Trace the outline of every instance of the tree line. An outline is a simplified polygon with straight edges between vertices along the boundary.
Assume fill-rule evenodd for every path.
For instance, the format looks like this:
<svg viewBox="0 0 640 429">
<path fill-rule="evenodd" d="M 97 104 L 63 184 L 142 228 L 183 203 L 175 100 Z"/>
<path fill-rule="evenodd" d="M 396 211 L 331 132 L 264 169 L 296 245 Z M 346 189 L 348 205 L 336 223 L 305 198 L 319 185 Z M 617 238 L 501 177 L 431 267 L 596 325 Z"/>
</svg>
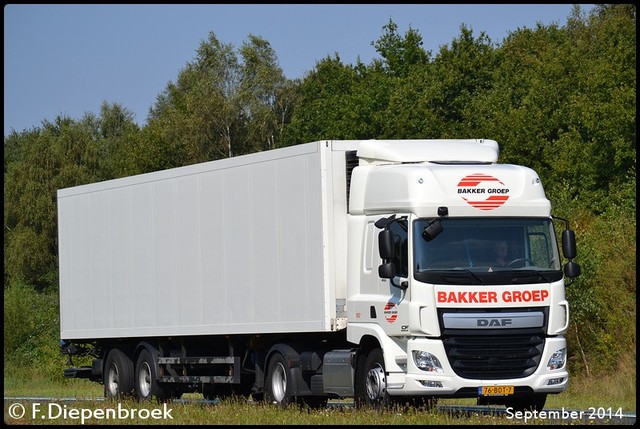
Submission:
<svg viewBox="0 0 640 429">
<path fill-rule="evenodd" d="M 391 19 L 382 29 L 382 36 L 372 44 L 379 56 L 370 63 L 344 64 L 337 54 L 322 59 L 301 79 L 287 80 L 268 41 L 251 34 L 239 48 L 223 43 L 211 32 L 200 44 L 195 55 L 156 98 L 142 127 L 125 106 L 103 102 L 98 113 L 88 113 L 76 120 L 62 115 L 20 132 L 13 130 L 4 140 L 4 298 L 12 287 L 26 287 L 41 293 L 55 293 L 58 283 L 56 196 L 57 189 L 325 139 L 386 139 L 489 138 L 500 142 L 500 162 L 528 165 L 539 173 L 555 215 L 571 219 L 578 238 L 578 259 L 584 273 L 566 289 L 571 306 L 570 363 L 574 369 L 589 372 L 612 369 L 621 358 L 635 352 L 636 72 L 636 5 L 597 5 L 588 15 L 575 6 L 565 25 L 552 24 L 514 30 L 500 43 L 493 42 L 485 33 L 476 34 L 464 24 L 456 38 L 435 53 L 424 49 L 421 34 L 412 28 L 402 35 Z M 8 319 L 5 299 L 5 332 L 18 322 Z M 28 341 L 29 332 L 22 336 L 11 333 L 17 343 Z M 5 340 L 5 355 L 14 350 Z"/>
</svg>

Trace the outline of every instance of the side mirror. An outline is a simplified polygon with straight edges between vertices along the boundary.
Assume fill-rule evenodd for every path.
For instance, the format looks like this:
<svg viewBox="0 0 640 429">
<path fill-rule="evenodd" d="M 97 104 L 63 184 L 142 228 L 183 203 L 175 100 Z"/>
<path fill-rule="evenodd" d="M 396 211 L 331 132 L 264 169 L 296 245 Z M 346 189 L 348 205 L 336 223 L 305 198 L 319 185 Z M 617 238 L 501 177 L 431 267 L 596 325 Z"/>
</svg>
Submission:
<svg viewBox="0 0 640 429">
<path fill-rule="evenodd" d="M 430 241 L 433 239 L 443 231 L 442 223 L 439 219 L 435 219 L 429 223 L 427 227 L 423 231 L 422 236 L 425 241 Z"/>
<path fill-rule="evenodd" d="M 569 261 L 565 264 L 564 268 L 564 272 L 565 276 L 571 279 L 579 276 L 581 272 L 579 265 L 571 260 L 576 257 L 577 253 L 576 246 L 575 235 L 574 231 L 567 228 L 562 233 L 562 240 L 563 254 Z"/>
<path fill-rule="evenodd" d="M 390 279 L 394 278 L 396 274 L 396 270 L 395 265 L 393 262 L 382 263 L 378 268 L 378 273 L 380 278 L 385 278 Z"/>
<path fill-rule="evenodd" d="M 564 257 L 568 259 L 572 259 L 576 257 L 577 252 L 576 251 L 576 246 L 575 235 L 574 231 L 569 229 L 562 230 L 562 245 Z"/>
<path fill-rule="evenodd" d="M 386 229 L 379 233 L 378 240 L 378 245 L 379 249 L 380 257 L 385 260 L 393 259 L 395 255 L 394 248 L 394 242 L 393 235 L 391 231 Z"/>
<path fill-rule="evenodd" d="M 564 268 L 564 272 L 565 276 L 571 279 L 578 277 L 581 273 L 580 266 L 576 263 L 572 261 L 570 261 L 565 264 Z"/>
</svg>

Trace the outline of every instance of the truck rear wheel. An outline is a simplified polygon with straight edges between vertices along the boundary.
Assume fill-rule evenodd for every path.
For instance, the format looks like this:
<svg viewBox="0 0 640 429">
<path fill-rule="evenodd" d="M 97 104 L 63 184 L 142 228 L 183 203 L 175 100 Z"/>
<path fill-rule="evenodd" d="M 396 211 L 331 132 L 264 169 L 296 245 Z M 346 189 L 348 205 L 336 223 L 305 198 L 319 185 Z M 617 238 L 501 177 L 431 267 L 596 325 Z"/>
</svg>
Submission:
<svg viewBox="0 0 640 429">
<path fill-rule="evenodd" d="M 137 398 L 141 401 L 147 401 L 154 397 L 159 401 L 163 401 L 172 398 L 171 391 L 160 386 L 158 382 L 158 374 L 156 360 L 152 354 L 145 347 L 141 352 L 137 360 L 135 371 L 135 391 Z"/>
<path fill-rule="evenodd" d="M 265 402 L 272 403 L 285 407 L 293 402 L 292 389 L 292 378 L 288 369 L 286 359 L 279 353 L 275 353 L 269 361 L 268 369 L 265 384 Z"/>
<path fill-rule="evenodd" d="M 391 398 L 387 392 L 386 377 L 383 354 L 381 348 L 375 348 L 358 358 L 355 380 L 354 393 L 355 404 L 357 408 L 369 407 L 374 408 L 381 408 L 388 407 L 391 403 Z"/>
<path fill-rule="evenodd" d="M 104 384 L 104 397 L 111 399 L 118 399 L 132 395 L 134 390 L 134 375 L 133 364 L 130 358 L 122 351 L 114 348 L 109 353 L 106 360 L 103 378 Z"/>
</svg>

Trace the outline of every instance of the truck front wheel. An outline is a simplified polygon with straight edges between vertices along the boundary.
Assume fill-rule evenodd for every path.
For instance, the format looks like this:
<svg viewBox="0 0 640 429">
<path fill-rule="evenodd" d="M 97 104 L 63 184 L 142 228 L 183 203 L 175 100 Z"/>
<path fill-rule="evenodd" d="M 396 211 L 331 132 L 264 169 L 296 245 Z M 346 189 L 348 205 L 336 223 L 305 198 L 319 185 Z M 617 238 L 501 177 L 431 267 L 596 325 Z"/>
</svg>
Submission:
<svg viewBox="0 0 640 429">
<path fill-rule="evenodd" d="M 134 377 L 133 364 L 131 360 L 125 353 L 118 349 L 112 349 L 109 353 L 105 362 L 105 366 L 103 378 L 104 384 L 104 394 L 107 399 L 118 399 L 132 395 L 134 390 Z"/>
<path fill-rule="evenodd" d="M 293 402 L 292 389 L 292 385 L 293 381 L 287 366 L 285 358 L 279 353 L 275 353 L 271 358 L 269 362 L 265 385 L 265 401 L 269 403 L 273 403 L 284 407 Z"/>
<path fill-rule="evenodd" d="M 386 375 L 382 350 L 378 347 L 365 354 L 359 356 L 356 370 L 354 392 L 355 405 L 359 408 L 367 407 L 378 408 L 388 407 L 391 403 L 391 398 L 387 392 Z"/>
</svg>

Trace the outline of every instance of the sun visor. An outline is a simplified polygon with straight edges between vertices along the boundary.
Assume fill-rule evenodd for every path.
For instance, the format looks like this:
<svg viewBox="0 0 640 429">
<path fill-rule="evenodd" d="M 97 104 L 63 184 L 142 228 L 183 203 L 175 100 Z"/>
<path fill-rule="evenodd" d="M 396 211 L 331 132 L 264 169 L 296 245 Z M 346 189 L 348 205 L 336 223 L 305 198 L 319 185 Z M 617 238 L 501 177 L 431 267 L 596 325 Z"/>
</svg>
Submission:
<svg viewBox="0 0 640 429">
<path fill-rule="evenodd" d="M 497 141 L 482 139 L 435 139 L 433 140 L 405 140 L 401 141 L 387 140 L 365 140 L 360 143 L 357 154 L 360 159 L 360 165 L 395 163 L 413 163 L 422 162 L 445 163 L 496 163 L 499 155 L 499 147 Z"/>
</svg>

